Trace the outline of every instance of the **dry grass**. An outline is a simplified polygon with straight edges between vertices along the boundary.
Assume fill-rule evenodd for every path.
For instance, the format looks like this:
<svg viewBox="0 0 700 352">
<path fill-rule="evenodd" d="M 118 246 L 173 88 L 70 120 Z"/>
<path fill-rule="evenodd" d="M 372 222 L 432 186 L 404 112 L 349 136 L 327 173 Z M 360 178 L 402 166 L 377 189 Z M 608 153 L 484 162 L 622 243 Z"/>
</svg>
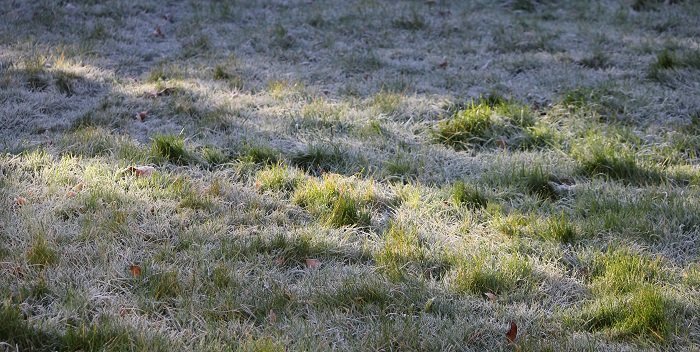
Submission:
<svg viewBox="0 0 700 352">
<path fill-rule="evenodd" d="M 700 231 L 700 85 L 700 27 L 697 1 L 357 1 L 111 2 L 0 1 L 0 285 L 0 350 L 202 350 L 273 351 L 296 350 L 509 350 L 504 335 L 511 320 L 519 325 L 518 348 L 525 350 L 693 350 L 699 345 Z"/>
</svg>

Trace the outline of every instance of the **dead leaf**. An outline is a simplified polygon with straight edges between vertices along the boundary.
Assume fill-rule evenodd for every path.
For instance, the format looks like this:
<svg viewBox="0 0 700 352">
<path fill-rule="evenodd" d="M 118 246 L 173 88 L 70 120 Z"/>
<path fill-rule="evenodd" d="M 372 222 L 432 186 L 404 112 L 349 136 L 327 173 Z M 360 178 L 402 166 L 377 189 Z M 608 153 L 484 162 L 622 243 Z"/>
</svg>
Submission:
<svg viewBox="0 0 700 352">
<path fill-rule="evenodd" d="M 445 60 L 439 64 L 438 65 L 439 68 L 443 69 L 447 68 L 448 64 L 448 62 L 449 61 Z"/>
<path fill-rule="evenodd" d="M 268 319 L 270 323 L 271 324 L 275 324 L 277 320 L 277 316 L 275 312 L 271 309 L 268 314 Z"/>
<path fill-rule="evenodd" d="M 309 258 L 305 259 L 306 266 L 311 269 L 315 269 L 319 267 L 320 267 L 321 263 L 320 260 L 316 259 Z"/>
<path fill-rule="evenodd" d="M 157 26 L 156 26 L 153 32 L 153 35 L 157 37 L 164 38 L 164 34 L 161 29 L 159 25 Z"/>
<path fill-rule="evenodd" d="M 25 198 L 21 196 L 16 196 L 13 201 L 14 203 L 17 207 L 21 207 L 27 204 L 28 202 L 29 201 Z"/>
<path fill-rule="evenodd" d="M 284 258 L 275 258 L 274 261 L 273 261 L 275 265 L 279 266 L 283 265 L 285 261 Z"/>
<path fill-rule="evenodd" d="M 140 177 L 144 177 L 149 176 L 156 170 L 154 167 L 150 166 L 129 166 L 125 171 L 124 169 L 123 173 L 126 172 L 133 173 L 135 176 Z"/>
<path fill-rule="evenodd" d="M 133 277 L 137 277 L 141 276 L 142 272 L 142 270 L 140 267 L 140 266 L 132 264 L 131 266 L 130 264 L 129 270 L 131 273 Z"/>
<path fill-rule="evenodd" d="M 498 137 L 500 138 L 496 139 L 496 145 L 499 147 L 504 149 L 507 148 L 508 143 L 505 137 Z"/>
<path fill-rule="evenodd" d="M 68 192 L 67 190 L 66 197 L 69 198 L 73 198 L 78 195 L 77 194 L 77 193 L 71 190 L 69 190 Z"/>
<path fill-rule="evenodd" d="M 494 293 L 490 292 L 485 292 L 484 295 L 492 302 L 496 302 L 497 298 L 497 297 Z"/>
<path fill-rule="evenodd" d="M 146 111 L 140 111 L 142 112 L 138 112 L 136 115 L 137 120 L 141 121 L 139 122 L 144 122 L 147 116 L 148 116 L 148 112 Z"/>
<path fill-rule="evenodd" d="M 515 322 L 511 321 L 509 330 L 506 334 L 506 337 L 509 343 L 514 344 L 517 337 L 517 326 Z"/>
<path fill-rule="evenodd" d="M 79 193 L 84 188 L 84 184 L 81 182 L 77 184 L 70 190 L 77 193 Z"/>
</svg>

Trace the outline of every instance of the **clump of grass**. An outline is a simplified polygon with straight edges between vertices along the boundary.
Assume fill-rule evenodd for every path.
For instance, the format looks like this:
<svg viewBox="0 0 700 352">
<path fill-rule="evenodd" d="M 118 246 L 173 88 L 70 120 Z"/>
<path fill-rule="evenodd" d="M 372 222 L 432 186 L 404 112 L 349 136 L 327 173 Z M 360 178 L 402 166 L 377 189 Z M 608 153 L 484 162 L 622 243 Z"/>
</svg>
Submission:
<svg viewBox="0 0 700 352">
<path fill-rule="evenodd" d="M 245 144 L 243 147 L 239 157 L 239 160 L 252 163 L 266 165 L 272 165 L 279 162 L 280 157 L 280 153 L 276 150 L 272 148 L 267 146 L 250 144 Z"/>
<path fill-rule="evenodd" d="M 202 155 L 204 159 L 208 164 L 213 165 L 220 165 L 226 163 L 229 159 L 227 155 L 220 149 L 214 146 L 207 146 L 202 149 Z"/>
<path fill-rule="evenodd" d="M 491 116 L 493 112 L 491 106 L 484 104 L 477 104 L 458 112 L 449 120 L 440 123 L 436 132 L 436 139 L 441 143 L 455 147 L 473 143 L 481 144 L 486 142 L 493 123 Z"/>
<path fill-rule="evenodd" d="M 513 213 L 506 215 L 497 215 L 494 219 L 494 226 L 497 230 L 506 235 L 511 237 L 526 236 L 564 243 L 572 242 L 576 237 L 577 233 L 576 228 L 566 215 L 562 214 L 545 217 L 539 217 L 531 215 L 526 215 L 518 213 Z"/>
<path fill-rule="evenodd" d="M 75 92 L 74 81 L 79 77 L 75 74 L 63 71 L 59 71 L 59 72 L 55 74 L 55 81 L 54 83 L 59 92 L 67 96 L 72 96 Z"/>
<path fill-rule="evenodd" d="M 213 75 L 214 80 L 227 81 L 232 88 L 241 89 L 243 86 L 243 80 L 239 74 L 235 73 L 231 73 L 227 71 L 225 67 L 221 65 L 218 65 L 214 68 Z"/>
<path fill-rule="evenodd" d="M 592 283 L 594 291 L 599 295 L 597 299 L 585 307 L 579 317 L 586 329 L 591 330 L 605 330 L 616 336 L 651 337 L 663 341 L 670 328 L 669 310 L 671 307 L 656 285 L 662 273 L 660 262 L 622 249 L 608 251 L 595 259 Z"/>
<path fill-rule="evenodd" d="M 244 259 L 249 260 L 260 254 L 274 257 L 283 261 L 286 266 L 297 266 L 304 265 L 306 259 L 311 258 L 327 258 L 333 255 L 334 249 L 326 242 L 307 234 L 303 234 L 294 236 L 290 236 L 279 233 L 265 237 L 262 235 L 254 236 L 250 238 L 230 240 L 223 243 L 221 247 L 222 253 L 224 257 L 231 259 L 239 260 Z"/>
<path fill-rule="evenodd" d="M 160 301 L 161 300 L 177 298 L 181 293 L 181 287 L 177 272 L 171 271 L 164 272 L 152 275 L 148 278 L 147 285 L 148 294 L 155 299 Z"/>
<path fill-rule="evenodd" d="M 534 125 L 534 118 L 529 108 L 516 103 L 510 102 L 496 95 L 492 95 L 469 103 L 468 105 L 454 113 L 450 119 L 440 122 L 433 132 L 434 138 L 437 142 L 442 143 L 457 149 L 466 149 L 470 146 L 479 146 L 496 145 L 500 147 L 506 147 L 510 145 L 519 146 L 513 141 L 522 140 L 526 130 Z"/>
<path fill-rule="evenodd" d="M 339 287 L 334 289 L 330 292 L 326 292 L 316 295 L 313 299 L 314 303 L 332 309 L 350 309 L 364 311 L 386 307 L 393 299 L 387 287 L 386 283 L 370 277 L 362 277 L 356 278 L 344 279 Z"/>
<path fill-rule="evenodd" d="M 263 191 L 277 191 L 286 192 L 293 191 L 303 179 L 301 175 L 295 170 L 293 170 L 283 164 L 275 164 L 265 169 L 258 171 L 255 177 L 255 183 L 258 188 Z"/>
<path fill-rule="evenodd" d="M 415 172 L 412 162 L 405 156 L 399 153 L 398 155 L 384 163 L 384 168 L 385 174 L 390 176 L 399 177 L 402 179 L 407 176 L 414 174 Z"/>
<path fill-rule="evenodd" d="M 579 161 L 580 169 L 583 174 L 590 176 L 603 175 L 615 180 L 620 180 L 628 183 L 641 184 L 656 182 L 661 182 L 664 178 L 656 172 L 645 170 L 639 166 L 634 150 L 629 145 L 615 142 L 599 136 L 588 136 L 585 140 L 574 146 L 572 153 L 575 159 Z"/>
<path fill-rule="evenodd" d="M 541 237 L 563 243 L 568 243 L 573 241 L 576 237 L 576 228 L 565 214 L 561 213 L 561 214 L 549 217 L 538 230 L 538 233 Z"/>
<path fill-rule="evenodd" d="M 655 61 L 650 64 L 648 71 L 648 77 L 658 81 L 663 81 L 665 76 L 664 75 L 667 71 L 681 68 L 700 69 L 700 51 L 690 51 L 683 53 L 676 53 L 666 49 L 657 54 Z"/>
<path fill-rule="evenodd" d="M 291 163 L 309 172 L 319 174 L 326 171 L 332 171 L 340 169 L 346 165 L 345 156 L 337 146 L 327 147 L 319 145 L 311 144 L 307 146 L 306 150 L 295 153 L 291 157 Z"/>
<path fill-rule="evenodd" d="M 583 66 L 587 68 L 596 69 L 604 69 L 610 67 L 610 59 L 605 53 L 600 50 L 595 50 L 591 55 L 581 59 L 579 63 Z"/>
<path fill-rule="evenodd" d="M 610 293 L 625 293 L 630 292 L 642 285 L 652 283 L 660 277 L 661 269 L 659 261 L 650 259 L 624 250 L 611 251 L 598 257 L 595 262 L 596 267 L 593 276 L 593 285 L 599 292 Z"/>
<path fill-rule="evenodd" d="M 533 12 L 535 9 L 535 4 L 531 1 L 533 0 L 515 0 L 512 2 L 512 6 L 513 10 L 518 10 L 528 12 Z"/>
<path fill-rule="evenodd" d="M 524 149 L 544 148 L 557 145 L 560 141 L 560 136 L 548 126 L 544 124 L 536 124 L 536 125 L 528 127 L 524 129 L 524 138 L 520 142 L 520 146 Z"/>
<path fill-rule="evenodd" d="M 181 136 L 171 135 L 158 135 L 153 137 L 151 149 L 153 155 L 158 158 L 162 158 L 176 164 L 186 164 L 190 159 L 190 153 L 186 150 L 184 140 Z"/>
<path fill-rule="evenodd" d="M 397 28 L 407 30 L 420 30 L 425 28 L 426 24 L 425 20 L 417 11 L 413 11 L 409 16 L 403 16 L 394 20 L 393 25 Z"/>
<path fill-rule="evenodd" d="M 606 296 L 585 307 L 580 316 L 580 320 L 585 328 L 592 331 L 599 330 L 604 330 L 618 337 L 650 337 L 660 341 L 664 340 L 670 329 L 669 305 L 659 290 L 651 286 L 646 286 L 634 292 L 621 297 L 611 296 Z"/>
<path fill-rule="evenodd" d="M 403 278 L 410 263 L 418 263 L 423 262 L 426 258 L 426 249 L 423 245 L 415 228 L 411 228 L 392 222 L 384 235 L 384 245 L 375 256 L 375 261 L 391 279 L 397 280 Z"/>
<path fill-rule="evenodd" d="M 305 208 L 320 217 L 322 222 L 331 227 L 356 226 L 364 226 L 370 224 L 370 216 L 366 208 L 369 202 L 373 197 L 372 191 L 368 189 L 364 195 L 359 192 L 350 184 L 341 180 L 337 175 L 324 176 L 324 178 L 320 181 L 313 179 L 301 184 L 294 193 L 293 202 Z"/>
<path fill-rule="evenodd" d="M 452 283 L 453 287 L 459 292 L 475 294 L 483 294 L 487 292 L 496 293 L 505 293 L 515 288 L 521 284 L 526 284 L 528 279 L 532 279 L 532 266 L 526 258 L 516 255 L 496 255 L 479 254 L 465 260 L 458 264 L 455 277 Z"/>
<path fill-rule="evenodd" d="M 27 259 L 29 264 L 36 265 L 44 267 L 53 265 L 57 263 L 59 259 L 56 250 L 52 247 L 51 247 L 46 239 L 43 235 L 37 235 L 34 239 L 29 247 L 27 251 Z"/>
<path fill-rule="evenodd" d="M 478 189 L 474 186 L 461 181 L 456 181 L 453 185 L 450 192 L 453 202 L 458 205 L 463 205 L 471 209 L 478 209 L 485 208 L 488 202 L 488 198 Z"/>
<path fill-rule="evenodd" d="M 383 114 L 389 115 L 395 113 L 398 109 L 401 103 L 401 96 L 400 94 L 384 91 L 383 91 L 376 94 L 372 99 L 371 103 L 372 107 L 378 111 Z"/>
<path fill-rule="evenodd" d="M 541 166 L 535 167 L 531 169 L 527 169 L 523 166 L 520 170 L 518 177 L 523 186 L 528 193 L 541 199 L 545 199 L 554 200 L 558 198 L 558 194 L 555 187 L 552 184 L 553 176 L 544 172 Z"/>
</svg>

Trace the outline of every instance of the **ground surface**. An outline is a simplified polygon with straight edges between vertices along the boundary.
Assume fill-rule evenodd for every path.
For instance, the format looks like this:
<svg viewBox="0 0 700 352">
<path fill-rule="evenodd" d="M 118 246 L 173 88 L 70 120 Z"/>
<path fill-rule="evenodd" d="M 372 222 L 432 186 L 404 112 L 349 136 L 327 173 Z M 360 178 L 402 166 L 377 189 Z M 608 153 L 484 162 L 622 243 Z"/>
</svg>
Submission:
<svg viewBox="0 0 700 352">
<path fill-rule="evenodd" d="M 0 3 L 0 347 L 7 350 L 437 350 L 698 350 L 700 289 L 700 3 L 696 1 L 309 1 L 110 1 L 4 1 Z M 514 345 L 505 338 L 511 321 L 518 326 Z"/>
</svg>

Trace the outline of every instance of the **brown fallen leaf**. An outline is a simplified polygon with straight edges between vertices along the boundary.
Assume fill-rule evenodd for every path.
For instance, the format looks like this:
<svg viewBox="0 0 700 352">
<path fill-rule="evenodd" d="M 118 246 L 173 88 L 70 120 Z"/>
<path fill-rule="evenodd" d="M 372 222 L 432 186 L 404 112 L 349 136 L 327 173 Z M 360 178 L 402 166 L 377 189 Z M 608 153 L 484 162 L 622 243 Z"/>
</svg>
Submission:
<svg viewBox="0 0 700 352">
<path fill-rule="evenodd" d="M 18 196 L 13 199 L 15 206 L 20 207 L 21 207 L 27 204 L 28 202 L 29 201 L 25 198 L 21 196 Z"/>
<path fill-rule="evenodd" d="M 147 116 L 148 116 L 148 112 L 146 111 L 140 111 L 142 112 L 138 112 L 136 115 L 137 120 L 141 121 L 139 122 L 144 122 Z"/>
<path fill-rule="evenodd" d="M 275 312 L 271 309 L 268 314 L 268 319 L 270 323 L 271 324 L 275 324 L 277 320 L 277 316 Z"/>
<path fill-rule="evenodd" d="M 131 273 L 133 277 L 137 277 L 141 276 L 142 272 L 142 270 L 140 267 L 140 266 L 132 264 L 131 266 L 130 264 L 129 270 Z"/>
<path fill-rule="evenodd" d="M 123 173 L 127 173 L 125 172 L 131 173 L 138 177 L 144 177 L 149 176 L 156 170 L 154 167 L 150 166 L 130 166 L 122 172 Z"/>
<path fill-rule="evenodd" d="M 81 182 L 77 184 L 70 190 L 76 193 L 78 193 L 83 190 L 84 186 L 85 185 Z"/>
<path fill-rule="evenodd" d="M 485 292 L 484 295 L 492 302 L 496 302 L 497 298 L 497 297 L 494 293 L 490 292 Z"/>
<path fill-rule="evenodd" d="M 77 194 L 77 193 L 71 190 L 70 190 L 66 192 L 66 197 L 69 198 L 73 198 L 78 195 Z"/>
<path fill-rule="evenodd" d="M 159 25 L 157 25 L 154 30 L 153 33 L 153 35 L 157 37 L 164 38 L 164 34 L 161 29 Z"/>
<path fill-rule="evenodd" d="M 273 262 L 274 262 L 275 265 L 279 266 L 283 265 L 285 261 L 283 257 L 282 259 L 281 257 L 279 258 L 275 258 Z"/>
<path fill-rule="evenodd" d="M 320 260 L 316 259 L 309 258 L 305 259 L 306 266 L 311 269 L 315 269 L 319 267 L 320 267 L 321 263 Z"/>
<path fill-rule="evenodd" d="M 507 333 L 506 334 L 507 341 L 512 344 L 514 344 L 517 337 L 517 326 L 515 322 L 511 321 L 510 323 L 510 327 Z"/>
</svg>

